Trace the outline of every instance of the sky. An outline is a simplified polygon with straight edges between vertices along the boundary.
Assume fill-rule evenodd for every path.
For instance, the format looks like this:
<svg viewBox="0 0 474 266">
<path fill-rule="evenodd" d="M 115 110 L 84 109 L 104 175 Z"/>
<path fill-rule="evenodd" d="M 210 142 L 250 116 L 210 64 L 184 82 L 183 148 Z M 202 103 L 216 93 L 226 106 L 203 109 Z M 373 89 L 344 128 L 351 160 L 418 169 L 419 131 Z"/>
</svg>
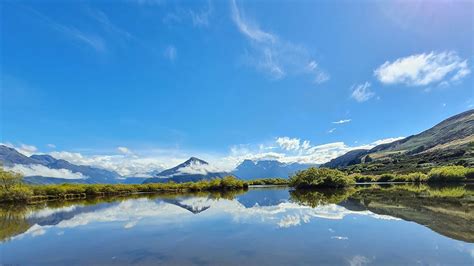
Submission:
<svg viewBox="0 0 474 266">
<path fill-rule="evenodd" d="M 474 54 L 474 3 L 470 1 L 389 1 L 302 1 L 196 1 L 129 0 L 123 1 L 1 1 L 1 48 L 0 67 L 1 109 L 0 142 L 16 148 L 25 154 L 46 153 L 75 163 L 97 165 L 129 176 L 172 166 L 194 155 L 224 169 L 231 169 L 244 159 L 275 159 L 285 162 L 322 163 L 355 148 L 366 148 L 420 132 L 451 116 L 474 107 L 474 83 L 472 69 Z"/>
</svg>

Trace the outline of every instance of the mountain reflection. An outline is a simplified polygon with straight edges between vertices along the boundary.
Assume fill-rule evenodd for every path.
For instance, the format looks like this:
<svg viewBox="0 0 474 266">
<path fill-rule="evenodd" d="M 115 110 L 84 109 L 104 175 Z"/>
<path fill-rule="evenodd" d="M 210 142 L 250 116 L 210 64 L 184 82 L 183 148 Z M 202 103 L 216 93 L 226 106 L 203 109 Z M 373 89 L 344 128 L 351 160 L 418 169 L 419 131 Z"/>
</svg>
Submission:
<svg viewBox="0 0 474 266">
<path fill-rule="evenodd" d="M 468 242 L 474 242 L 474 212 L 474 194 L 471 186 L 441 187 L 431 187 L 424 185 L 398 185 L 389 187 L 371 186 L 359 186 L 347 189 L 293 191 L 286 188 L 262 188 L 230 193 L 206 193 L 182 195 L 176 194 L 167 195 L 163 194 L 134 196 L 130 198 L 111 198 L 72 202 L 56 202 L 30 206 L 20 205 L 0 206 L 0 241 L 5 241 L 18 239 L 28 236 L 34 237 L 42 235 L 53 228 L 65 230 L 97 223 L 108 223 L 120 225 L 124 230 L 138 226 L 142 223 L 148 225 L 186 223 L 191 223 L 200 219 L 204 220 L 227 218 L 235 223 L 262 224 L 279 228 L 287 228 L 310 223 L 315 219 L 341 220 L 348 215 L 364 216 L 372 219 L 396 220 L 401 219 L 417 223 L 447 237 Z M 340 239 L 345 237 L 333 236 Z"/>
</svg>

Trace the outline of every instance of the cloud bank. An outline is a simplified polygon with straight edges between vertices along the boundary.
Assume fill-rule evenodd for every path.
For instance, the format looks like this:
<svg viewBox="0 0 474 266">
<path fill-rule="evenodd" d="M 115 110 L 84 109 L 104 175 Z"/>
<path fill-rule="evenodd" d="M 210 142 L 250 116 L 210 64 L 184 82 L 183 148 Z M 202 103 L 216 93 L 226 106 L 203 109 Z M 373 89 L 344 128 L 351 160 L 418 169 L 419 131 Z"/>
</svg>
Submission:
<svg viewBox="0 0 474 266">
<path fill-rule="evenodd" d="M 409 86 L 445 85 L 460 81 L 471 73 L 466 59 L 462 59 L 455 51 L 446 51 L 438 53 L 436 52 L 417 54 L 406 57 L 400 58 L 392 62 L 387 61 L 375 70 L 374 74 L 379 81 L 385 84 L 403 84 Z"/>
</svg>

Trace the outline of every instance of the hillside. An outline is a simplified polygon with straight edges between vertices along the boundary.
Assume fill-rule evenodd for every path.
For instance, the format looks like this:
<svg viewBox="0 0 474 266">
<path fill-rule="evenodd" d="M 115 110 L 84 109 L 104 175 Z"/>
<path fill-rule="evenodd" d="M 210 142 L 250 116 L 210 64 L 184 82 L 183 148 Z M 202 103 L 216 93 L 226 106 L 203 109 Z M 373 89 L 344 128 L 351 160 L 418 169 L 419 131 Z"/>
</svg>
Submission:
<svg viewBox="0 0 474 266">
<path fill-rule="evenodd" d="M 474 110 L 470 110 L 449 118 L 429 129 L 418 134 L 391 143 L 379 145 L 369 150 L 362 150 L 352 151 L 334 159 L 321 166 L 333 168 L 344 168 L 350 171 L 359 172 L 379 172 L 388 171 L 403 172 L 413 170 L 424 170 L 437 165 L 454 164 L 458 164 L 468 166 L 474 166 Z"/>
</svg>

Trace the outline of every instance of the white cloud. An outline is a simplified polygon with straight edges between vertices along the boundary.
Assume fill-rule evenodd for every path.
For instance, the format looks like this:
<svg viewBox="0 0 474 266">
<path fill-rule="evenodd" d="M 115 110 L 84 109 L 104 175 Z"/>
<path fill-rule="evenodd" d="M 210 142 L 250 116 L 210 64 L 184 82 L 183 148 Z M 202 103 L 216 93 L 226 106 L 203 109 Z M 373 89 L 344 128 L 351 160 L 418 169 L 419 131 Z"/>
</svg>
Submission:
<svg viewBox="0 0 474 266">
<path fill-rule="evenodd" d="M 20 152 L 24 153 L 25 154 L 30 155 L 37 151 L 38 150 L 37 147 L 36 147 L 32 145 L 21 144 L 19 148 Z"/>
<path fill-rule="evenodd" d="M 170 61 L 174 61 L 176 59 L 177 55 L 177 49 L 172 45 L 168 45 L 170 46 L 166 47 L 163 53 L 164 57 L 170 60 Z"/>
<path fill-rule="evenodd" d="M 331 239 L 342 240 L 348 240 L 348 237 L 342 236 L 332 236 Z"/>
<path fill-rule="evenodd" d="M 282 148 L 289 151 L 290 150 L 298 150 L 300 147 L 300 139 L 294 138 L 284 137 L 280 137 L 276 139 L 276 143 Z"/>
<path fill-rule="evenodd" d="M 51 144 L 47 144 L 47 148 L 48 147 L 53 149 L 56 148 L 56 145 L 54 144 L 49 143 Z"/>
<path fill-rule="evenodd" d="M 331 123 L 335 124 L 342 124 L 351 122 L 351 119 L 344 119 L 342 120 L 337 121 Z"/>
<path fill-rule="evenodd" d="M 357 255 L 348 260 L 350 266 L 360 266 L 370 264 L 372 260 L 360 255 Z"/>
<path fill-rule="evenodd" d="M 114 171 L 124 176 L 146 177 L 150 177 L 150 172 L 163 170 L 165 167 L 169 167 L 182 162 L 186 158 L 173 158 L 169 156 L 157 157 L 139 157 L 136 155 L 131 156 L 129 155 L 95 155 L 85 156 L 80 153 L 63 151 L 57 151 L 49 153 L 50 155 L 58 159 L 63 159 L 74 164 L 83 165 L 89 165 Z"/>
<path fill-rule="evenodd" d="M 358 102 L 364 102 L 375 96 L 375 93 L 370 90 L 370 88 L 371 84 L 368 82 L 366 82 L 363 84 L 356 85 L 352 87 L 352 92 L 351 97 L 357 101 Z"/>
<path fill-rule="evenodd" d="M 117 147 L 117 151 L 121 153 L 126 155 L 130 155 L 134 153 L 128 148 L 126 147 Z"/>
<path fill-rule="evenodd" d="M 194 162 L 189 165 L 185 167 L 178 169 L 179 174 L 194 174 L 205 175 L 209 173 L 212 173 L 221 172 L 222 170 L 215 166 L 208 164 L 203 164 L 196 162 Z"/>
<path fill-rule="evenodd" d="M 404 84 L 410 86 L 418 86 L 437 85 L 446 86 L 453 82 L 457 82 L 461 80 L 471 72 L 468 66 L 467 60 L 460 58 L 455 51 L 447 51 L 436 54 L 436 52 L 417 54 L 395 60 L 394 62 L 387 61 L 374 71 L 374 75 L 384 84 Z"/>
<path fill-rule="evenodd" d="M 56 31 L 61 33 L 69 38 L 78 42 L 86 45 L 92 48 L 98 52 L 105 52 L 107 49 L 105 42 L 100 36 L 93 34 L 84 32 L 74 27 L 70 26 L 64 25 L 55 21 L 47 16 L 31 8 L 28 8 L 29 11 L 37 16 L 51 28 Z"/>
<path fill-rule="evenodd" d="M 53 169 L 46 167 L 42 165 L 24 165 L 16 164 L 12 167 L 6 167 L 7 170 L 16 172 L 21 174 L 24 176 L 40 176 L 57 178 L 72 179 L 82 179 L 89 178 L 79 173 L 74 173 L 67 169 Z"/>
<path fill-rule="evenodd" d="M 226 157 L 219 158 L 215 163 L 220 167 L 230 170 L 245 159 L 256 160 L 276 160 L 285 163 L 290 163 L 321 164 L 329 161 L 352 150 L 359 149 L 370 149 L 378 145 L 395 141 L 403 138 L 404 137 L 399 137 L 376 140 L 370 143 L 356 146 L 347 145 L 343 142 L 336 142 L 313 146 L 306 140 L 302 141 L 297 138 L 280 137 L 280 138 L 275 139 L 275 143 L 279 145 L 279 148 L 274 151 L 268 152 L 260 147 L 263 145 L 258 145 L 258 148 L 253 149 L 251 145 L 237 145 L 232 147 L 230 155 Z"/>
<path fill-rule="evenodd" d="M 330 134 L 334 133 L 336 130 L 336 128 L 332 128 L 327 132 Z"/>
<path fill-rule="evenodd" d="M 39 150 L 37 148 L 36 146 L 24 144 L 22 143 L 18 146 L 16 146 L 9 142 L 5 142 L 7 143 L 0 143 L 0 145 L 3 145 L 16 150 L 20 153 L 26 156 L 30 156 Z"/>
<path fill-rule="evenodd" d="M 372 145 L 378 146 L 376 145 L 378 145 L 390 143 L 395 141 L 403 139 L 405 137 L 396 137 L 392 138 L 387 138 L 379 140 L 373 142 Z"/>
<path fill-rule="evenodd" d="M 317 63 L 304 46 L 291 43 L 280 38 L 275 34 L 263 30 L 254 22 L 246 18 L 242 10 L 238 8 L 236 0 L 231 1 L 232 18 L 239 31 L 246 37 L 250 45 L 246 57 L 247 63 L 257 68 L 258 70 L 268 74 L 274 79 L 280 79 L 290 74 L 296 75 L 305 73 L 311 76 L 313 82 L 318 84 L 329 80 L 329 74 L 322 70 Z"/>
</svg>

